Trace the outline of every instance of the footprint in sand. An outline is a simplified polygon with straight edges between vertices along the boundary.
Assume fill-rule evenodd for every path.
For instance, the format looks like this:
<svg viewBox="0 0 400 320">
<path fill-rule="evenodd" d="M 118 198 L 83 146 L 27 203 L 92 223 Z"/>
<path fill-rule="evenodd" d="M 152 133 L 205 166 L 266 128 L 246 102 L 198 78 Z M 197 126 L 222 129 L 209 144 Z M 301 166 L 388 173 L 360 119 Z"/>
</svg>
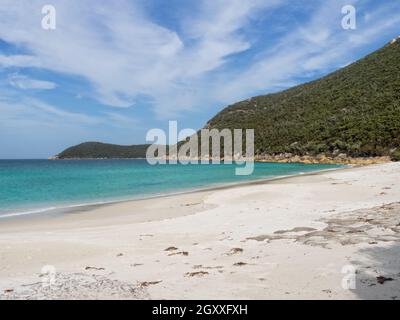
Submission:
<svg viewBox="0 0 400 320">
<path fill-rule="evenodd" d="M 227 253 L 225 254 L 229 256 L 231 255 L 240 254 L 238 253 L 243 253 L 244 250 L 241 248 L 233 248 Z"/>
<path fill-rule="evenodd" d="M 198 271 L 196 272 L 187 272 L 185 275 L 185 276 L 190 277 L 201 277 L 209 274 L 209 272 L 203 271 Z"/>
<path fill-rule="evenodd" d="M 173 246 L 167 248 L 163 251 L 175 251 L 179 249 Z"/>
<path fill-rule="evenodd" d="M 148 281 L 150 282 L 145 281 L 140 283 L 140 286 L 143 287 L 147 287 L 151 285 L 155 285 L 160 283 L 163 281 L 161 280 L 157 281 Z"/>
<path fill-rule="evenodd" d="M 223 266 L 208 266 L 198 265 L 194 265 L 193 268 L 196 269 L 223 269 Z"/>
<path fill-rule="evenodd" d="M 140 263 L 135 263 L 130 265 L 132 267 L 142 266 L 144 264 Z"/>
<path fill-rule="evenodd" d="M 169 256 L 180 255 L 187 256 L 190 254 L 186 251 L 182 251 L 180 252 L 174 252 L 167 255 Z"/>
<path fill-rule="evenodd" d="M 85 270 L 105 270 L 105 268 L 101 267 L 97 267 L 87 266 L 86 265 Z"/>
</svg>

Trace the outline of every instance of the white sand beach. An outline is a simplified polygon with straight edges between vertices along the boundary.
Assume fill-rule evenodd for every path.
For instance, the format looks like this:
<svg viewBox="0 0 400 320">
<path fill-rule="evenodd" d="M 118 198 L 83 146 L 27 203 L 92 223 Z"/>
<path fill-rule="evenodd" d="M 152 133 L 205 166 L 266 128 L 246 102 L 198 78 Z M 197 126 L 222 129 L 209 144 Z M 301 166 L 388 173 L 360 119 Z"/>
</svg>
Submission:
<svg viewBox="0 0 400 320">
<path fill-rule="evenodd" d="M 400 163 L 389 163 L 299 176 L 272 181 L 145 200 L 132 201 L 76 210 L 62 215 L 46 216 L 35 215 L 0 221 L 0 299 L 226 299 L 400 299 Z M 355 271 L 355 287 L 344 286 L 351 270 Z M 42 274 L 42 270 L 56 272 L 54 276 Z"/>
</svg>

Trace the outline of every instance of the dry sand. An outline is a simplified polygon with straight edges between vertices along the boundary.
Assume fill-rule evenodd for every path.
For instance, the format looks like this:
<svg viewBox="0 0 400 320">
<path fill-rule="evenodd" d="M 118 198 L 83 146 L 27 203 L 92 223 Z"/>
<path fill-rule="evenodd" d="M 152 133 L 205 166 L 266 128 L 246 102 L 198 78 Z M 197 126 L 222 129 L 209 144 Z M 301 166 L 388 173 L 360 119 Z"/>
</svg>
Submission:
<svg viewBox="0 0 400 320">
<path fill-rule="evenodd" d="M 216 190 L 211 190 L 75 210 L 61 215 L 24 217 L 19 219 L 0 220 L 0 299 L 251 299 L 400 299 L 400 163 L 389 163 L 301 176 Z"/>
</svg>

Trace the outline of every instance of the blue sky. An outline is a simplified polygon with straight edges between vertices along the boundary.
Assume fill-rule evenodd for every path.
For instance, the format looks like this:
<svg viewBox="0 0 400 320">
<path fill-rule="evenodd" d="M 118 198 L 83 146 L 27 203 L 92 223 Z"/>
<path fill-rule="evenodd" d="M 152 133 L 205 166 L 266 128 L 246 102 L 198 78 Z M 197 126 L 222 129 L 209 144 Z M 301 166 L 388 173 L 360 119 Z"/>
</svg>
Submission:
<svg viewBox="0 0 400 320">
<path fill-rule="evenodd" d="M 396 0 L 377 1 L 373 0 L 246 0 L 130 0 L 103 1 L 95 0 L 0 0 L 0 158 L 46 158 L 61 151 L 66 147 L 85 141 L 99 141 L 123 144 L 144 143 L 147 130 L 154 128 L 166 128 L 169 120 L 178 120 L 179 128 L 201 128 L 216 113 L 228 104 L 256 95 L 274 92 L 317 78 L 346 65 L 379 48 L 399 34 L 400 16 L 400 2 Z M 343 16 L 341 10 L 344 5 L 353 5 L 357 11 L 357 30 L 344 30 L 341 24 Z M 45 30 L 41 27 L 42 7 L 45 3 L 56 7 L 56 30 Z"/>
</svg>

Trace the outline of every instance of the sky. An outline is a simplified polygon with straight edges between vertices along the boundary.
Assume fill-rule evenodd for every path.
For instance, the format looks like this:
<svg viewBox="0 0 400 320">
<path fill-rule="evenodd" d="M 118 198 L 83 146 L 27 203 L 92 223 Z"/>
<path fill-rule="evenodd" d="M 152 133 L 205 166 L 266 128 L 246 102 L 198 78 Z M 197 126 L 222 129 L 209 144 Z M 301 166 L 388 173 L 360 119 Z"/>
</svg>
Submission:
<svg viewBox="0 0 400 320">
<path fill-rule="evenodd" d="M 61 152 L 64 148 L 86 141 L 98 141 L 128 145 L 146 142 L 146 132 L 153 128 L 167 129 L 169 120 L 177 120 L 179 128 L 200 129 L 218 112 L 228 105 L 252 96 L 276 92 L 318 78 L 359 59 L 382 46 L 400 34 L 400 1 L 396 0 L 245 0 L 113 0 L 0 0 L 0 159 L 35 158 L 46 158 Z M 351 4 L 356 10 L 356 29 L 344 29 L 342 7 Z M 56 14 L 55 29 L 43 28 L 42 21 L 47 15 L 41 11 L 44 5 L 53 5 Z"/>
</svg>

